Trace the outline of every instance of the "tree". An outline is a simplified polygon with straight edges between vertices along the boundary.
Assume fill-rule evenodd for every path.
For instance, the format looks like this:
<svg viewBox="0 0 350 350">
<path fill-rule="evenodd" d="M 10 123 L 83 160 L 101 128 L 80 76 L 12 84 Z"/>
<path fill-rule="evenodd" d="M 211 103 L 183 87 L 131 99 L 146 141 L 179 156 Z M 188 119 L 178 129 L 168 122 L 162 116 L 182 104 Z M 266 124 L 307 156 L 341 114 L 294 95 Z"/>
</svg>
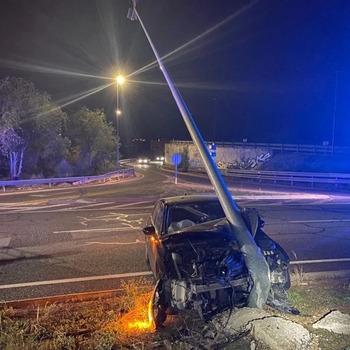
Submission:
<svg viewBox="0 0 350 350">
<path fill-rule="evenodd" d="M 106 121 L 105 113 L 100 109 L 91 110 L 86 107 L 83 107 L 69 117 L 68 128 L 68 136 L 71 141 L 70 156 L 70 160 L 78 165 L 77 174 L 95 174 L 107 170 L 115 164 L 116 146 L 116 142 L 115 131 L 112 125 Z"/>
<path fill-rule="evenodd" d="M 20 78 L 9 77 L 0 80 L 0 141 L 1 153 L 8 159 L 9 163 L 10 174 L 12 178 L 19 178 L 22 172 L 22 167 L 26 169 L 26 173 L 30 175 L 42 173 L 45 175 L 50 175 L 55 173 L 55 167 L 64 157 L 67 141 L 62 135 L 62 131 L 65 123 L 66 116 L 57 105 L 52 102 L 51 98 L 48 94 L 38 91 L 31 82 L 26 81 Z"/>
<path fill-rule="evenodd" d="M 35 167 L 34 171 L 37 173 L 41 172 L 45 176 L 61 176 L 57 166 L 63 161 L 70 146 L 70 140 L 65 135 L 67 124 L 67 115 L 49 99 L 46 98 L 46 96 L 42 96 L 38 115 L 33 122 L 31 136 L 31 141 L 28 147 L 29 156 L 27 158 Z"/>
<path fill-rule="evenodd" d="M 0 151 L 2 155 L 9 159 L 10 163 L 10 174 L 12 179 L 18 179 L 22 169 L 24 151 L 26 147 L 24 144 L 24 140 L 10 127 L 6 126 L 0 127 Z"/>
</svg>

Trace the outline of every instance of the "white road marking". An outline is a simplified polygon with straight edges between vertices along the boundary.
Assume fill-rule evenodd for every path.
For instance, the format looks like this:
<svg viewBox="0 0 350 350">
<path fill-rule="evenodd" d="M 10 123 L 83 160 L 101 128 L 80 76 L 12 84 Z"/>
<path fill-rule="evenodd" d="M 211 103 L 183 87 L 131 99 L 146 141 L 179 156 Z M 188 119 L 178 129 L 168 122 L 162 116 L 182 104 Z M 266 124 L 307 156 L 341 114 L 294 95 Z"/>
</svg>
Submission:
<svg viewBox="0 0 350 350">
<path fill-rule="evenodd" d="M 78 219 L 80 224 L 84 226 L 88 226 L 88 223 L 101 221 L 105 223 L 105 222 L 109 223 L 110 222 L 116 222 L 120 223 L 125 226 L 130 227 L 137 227 L 141 226 L 144 217 L 139 214 L 130 214 L 114 213 L 112 212 L 105 215 L 95 217 L 91 218 L 81 216 L 77 216 Z M 134 217 L 141 217 L 138 219 L 134 219 Z"/>
<path fill-rule="evenodd" d="M 327 195 L 317 194 L 302 194 L 296 193 L 298 194 L 270 194 L 258 195 L 260 194 L 254 195 L 242 195 L 234 196 L 234 199 L 239 199 L 260 200 L 264 200 L 268 199 L 277 200 L 303 200 L 308 199 L 306 200 L 315 199 L 319 200 L 321 199 L 325 200 L 331 198 Z"/>
<path fill-rule="evenodd" d="M 145 242 L 137 239 L 136 238 L 135 242 L 87 242 L 83 245 L 95 245 L 93 244 L 100 245 L 128 245 L 137 244 L 142 243 L 140 244 L 145 244 Z"/>
<path fill-rule="evenodd" d="M 132 203 L 128 203 L 124 204 L 116 205 L 115 208 L 122 208 L 132 206 L 141 204 L 150 203 L 150 199 L 149 201 L 144 201 Z"/>
<path fill-rule="evenodd" d="M 29 196 L 34 197 L 44 198 L 49 197 L 49 195 L 45 194 L 32 194 Z"/>
<path fill-rule="evenodd" d="M 113 228 L 89 229 L 68 230 L 59 231 L 55 231 L 52 233 L 58 233 L 56 234 L 63 233 L 70 233 L 75 234 L 73 233 L 92 232 L 106 232 L 119 231 L 123 231 L 127 230 L 128 231 L 137 230 L 141 230 L 141 227 L 124 227 L 120 228 Z"/>
<path fill-rule="evenodd" d="M 34 206 L 39 204 L 41 203 L 33 203 L 29 206 L 25 206 L 29 204 L 25 203 L 15 203 L 17 204 L 11 203 L 2 203 L 0 209 L 7 210 L 12 210 L 16 211 L 25 210 L 33 210 L 40 209 L 57 207 L 65 205 L 65 204 L 62 203 L 54 205 L 46 205 Z"/>
<path fill-rule="evenodd" d="M 0 289 L 8 289 L 25 287 L 44 286 L 48 285 L 61 284 L 81 282 L 94 281 L 108 279 L 117 279 L 122 278 L 135 277 L 151 275 L 153 273 L 149 271 L 142 272 L 126 273 L 121 274 L 117 274 L 98 276 L 82 277 L 67 279 L 52 280 L 44 281 L 28 282 L 12 284 L 4 285 L 0 285 Z"/>
<path fill-rule="evenodd" d="M 79 209 L 93 208 L 94 207 L 106 205 L 114 204 L 114 202 L 104 202 L 100 203 L 95 203 L 82 206 L 72 207 L 71 207 L 68 209 L 73 211 Z M 77 201 L 76 203 L 78 203 Z"/>
<path fill-rule="evenodd" d="M 341 262 L 350 262 L 350 258 L 340 258 L 338 259 L 328 259 L 310 260 L 304 260 L 296 261 L 292 261 L 289 263 L 293 265 L 302 264 L 307 264 L 320 263 L 324 263 Z"/>
</svg>

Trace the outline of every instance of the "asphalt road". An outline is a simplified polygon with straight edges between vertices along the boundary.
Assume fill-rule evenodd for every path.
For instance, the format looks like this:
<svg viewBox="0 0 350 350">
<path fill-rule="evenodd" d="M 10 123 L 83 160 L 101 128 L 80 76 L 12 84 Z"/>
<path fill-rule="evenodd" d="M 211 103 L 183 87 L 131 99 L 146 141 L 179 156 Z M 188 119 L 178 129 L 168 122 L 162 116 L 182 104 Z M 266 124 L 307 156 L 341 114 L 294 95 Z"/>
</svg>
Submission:
<svg viewBox="0 0 350 350">
<path fill-rule="evenodd" d="M 100 185 L 17 190 L 0 194 L 0 300 L 16 300 L 62 294 L 121 288 L 123 280 L 135 276 L 150 275 L 144 260 L 144 238 L 141 230 L 156 200 L 162 196 L 196 193 L 213 193 L 212 187 L 205 176 L 179 175 L 178 184 L 174 184 L 173 174 L 159 169 L 155 166 L 136 167 L 139 176 L 135 179 Z M 292 260 L 321 260 L 325 262 L 302 264 L 304 271 L 350 269 L 350 196 L 341 194 L 283 191 L 239 184 L 230 179 L 227 183 L 238 205 L 257 208 L 266 223 L 265 231 L 286 249 Z M 349 259 L 342 262 L 338 259 Z M 329 259 L 337 260 L 329 263 Z"/>
</svg>

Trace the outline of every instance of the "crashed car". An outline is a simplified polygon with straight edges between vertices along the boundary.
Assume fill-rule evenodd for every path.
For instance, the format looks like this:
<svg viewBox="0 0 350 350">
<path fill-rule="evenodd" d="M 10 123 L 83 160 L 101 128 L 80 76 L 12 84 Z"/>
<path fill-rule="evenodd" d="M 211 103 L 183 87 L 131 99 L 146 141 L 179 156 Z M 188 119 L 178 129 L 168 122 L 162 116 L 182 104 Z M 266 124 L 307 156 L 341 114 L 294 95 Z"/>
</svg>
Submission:
<svg viewBox="0 0 350 350">
<path fill-rule="evenodd" d="M 146 248 L 146 258 L 156 280 L 152 303 L 153 320 L 157 328 L 161 327 L 166 319 L 168 313 L 180 310 L 196 310 L 203 320 L 207 320 L 216 313 L 226 308 L 241 307 L 245 306 L 253 283 L 236 239 L 232 231 L 217 196 L 199 195 L 189 195 L 164 198 L 158 200 L 143 232 L 145 236 Z M 269 266 L 271 287 L 267 303 L 286 311 L 292 311 L 286 295 L 286 290 L 290 287 L 289 264 L 289 258 L 284 249 L 263 232 L 264 221 L 260 217 L 255 209 L 249 208 L 242 208 L 241 214 L 257 245 L 261 250 Z"/>
</svg>

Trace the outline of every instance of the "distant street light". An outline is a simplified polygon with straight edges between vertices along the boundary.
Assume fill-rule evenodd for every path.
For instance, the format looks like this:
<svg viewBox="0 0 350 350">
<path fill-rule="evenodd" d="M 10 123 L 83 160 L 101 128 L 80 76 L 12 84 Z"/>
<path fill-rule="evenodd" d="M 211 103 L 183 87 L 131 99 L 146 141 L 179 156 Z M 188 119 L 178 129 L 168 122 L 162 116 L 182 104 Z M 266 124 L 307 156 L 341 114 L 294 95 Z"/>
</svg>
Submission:
<svg viewBox="0 0 350 350">
<path fill-rule="evenodd" d="M 122 112 L 119 108 L 119 85 L 123 85 L 124 81 L 125 83 L 125 79 L 123 76 L 119 75 L 116 77 L 117 91 L 117 100 L 116 119 L 117 123 L 116 132 L 116 169 L 119 170 L 120 166 L 120 142 L 119 123 L 119 117 L 122 113 Z"/>
</svg>

